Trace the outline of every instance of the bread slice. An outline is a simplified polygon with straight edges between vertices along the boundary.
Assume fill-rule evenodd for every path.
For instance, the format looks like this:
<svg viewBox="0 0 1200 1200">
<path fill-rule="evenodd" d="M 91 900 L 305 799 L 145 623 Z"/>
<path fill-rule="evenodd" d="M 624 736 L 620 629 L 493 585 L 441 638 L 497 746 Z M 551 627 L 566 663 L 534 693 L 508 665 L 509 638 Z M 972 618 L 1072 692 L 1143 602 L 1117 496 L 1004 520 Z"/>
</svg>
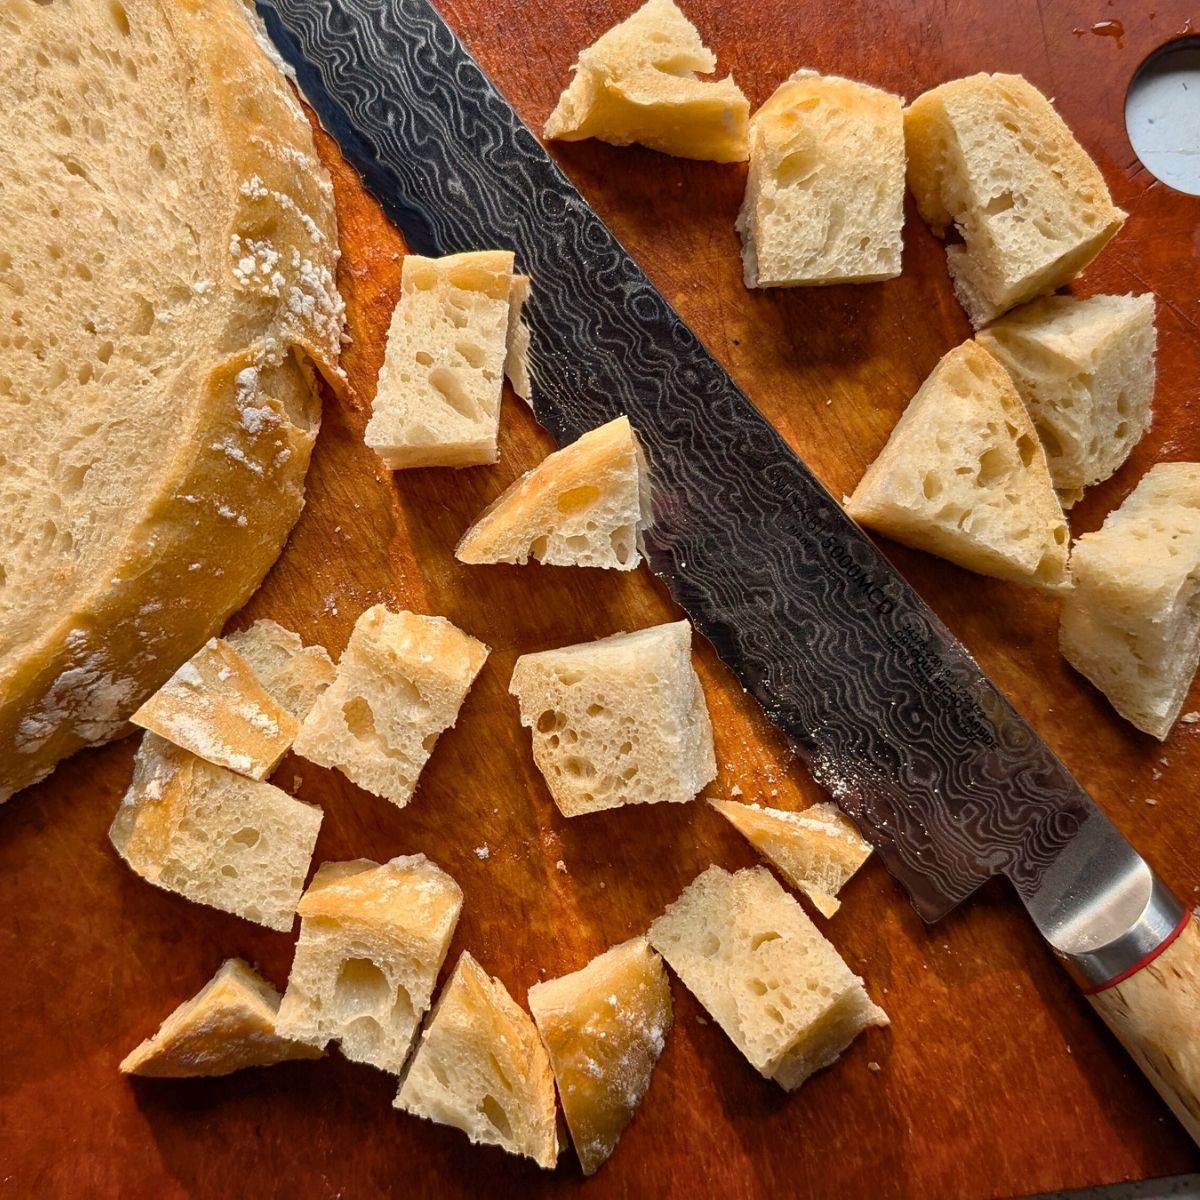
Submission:
<svg viewBox="0 0 1200 1200">
<path fill-rule="evenodd" d="M 780 85 L 754 116 L 750 128 L 750 169 L 737 227 L 742 239 L 744 275 L 747 288 L 882 281 L 900 275 L 905 181 L 904 123 L 901 98 L 868 85 L 801 69 Z"/>
<path fill-rule="evenodd" d="M 568 817 L 633 803 L 688 802 L 717 775 L 712 728 L 701 685 L 690 660 L 691 627 L 685 620 L 582 644 L 520 656 L 515 666 L 509 691 L 518 698 L 522 724 L 533 730 L 533 755 L 561 812 Z"/>
<path fill-rule="evenodd" d="M 978 334 L 978 342 L 1008 370 L 1032 418 L 1047 455 L 1051 477 L 1066 508 L 1081 498 L 1084 489 L 1111 476 L 1121 466 L 1149 426 L 1155 382 L 1155 300 L 1151 294 L 1138 296 L 1096 296 L 1082 300 L 1069 296 L 1052 296 L 1037 300 L 999 319 Z"/>
<path fill-rule="evenodd" d="M 280 1001 L 279 993 L 241 959 L 228 959 L 199 993 L 176 1008 L 162 1023 L 157 1032 L 134 1049 L 120 1064 L 121 1073 L 163 1078 L 218 1077 L 248 1067 L 272 1065 L 289 1060 L 322 1058 L 322 1050 L 278 1036 L 274 1022 Z"/>
<path fill-rule="evenodd" d="M 443 618 L 393 611 L 377 604 L 359 616 L 330 686 L 322 693 L 304 721 L 294 743 L 295 752 L 323 766 L 335 768 L 359 786 L 404 808 L 440 734 L 455 723 L 460 706 L 488 655 L 488 648 Z"/>
<path fill-rule="evenodd" d="M 335 1039 L 346 1057 L 400 1075 L 432 993 L 462 908 L 462 891 L 454 880 L 422 854 L 395 858 L 382 865 L 366 860 L 322 864 L 297 908 L 303 921 L 291 971 L 276 1023 L 278 1033 L 322 1050 Z"/>
<path fill-rule="evenodd" d="M 709 74 L 716 70 L 716 56 L 703 45 L 699 33 L 672 0 L 649 0 L 631 16 L 614 27 L 578 55 L 574 77 L 547 121 L 544 138 L 572 141 L 593 138 L 621 146 L 637 143 L 674 156 L 723 162 L 744 161 L 747 157 L 748 101 L 730 76 L 717 81 L 699 80 L 696 73 Z"/>
<path fill-rule="evenodd" d="M 499 979 L 490 978 L 468 952 L 463 952 L 423 1031 L 394 1103 L 396 1107 L 415 1115 L 462 1130 L 473 1142 L 499 1146 L 510 1153 L 528 1156 L 545 1169 L 552 1169 L 557 1161 L 558 1147 L 554 1082 L 547 1054 L 528 1015 L 517 1005 Z"/>
<path fill-rule="evenodd" d="M 976 572 L 1052 590 L 1067 588 L 1068 531 L 1034 427 L 1006 370 L 979 345 L 968 342 L 946 353 L 910 403 L 877 459 L 868 469 L 845 507 L 855 520 L 895 540 L 938 555 Z"/>
<path fill-rule="evenodd" d="M 953 225 L 963 242 L 947 247 L 948 266 L 959 298 L 976 328 L 1018 304 L 1054 291 L 1084 270 L 1122 225 L 1126 215 L 1114 205 L 1103 176 L 1048 100 L 1021 76 L 979 74 L 940 85 L 917 98 L 904 113 L 909 183 L 923 217 L 940 237 Z"/>
<path fill-rule="evenodd" d="M 133 779 L 108 832 L 116 851 L 137 874 L 158 887 L 280 931 L 290 931 L 323 816 L 319 808 L 297 800 L 270 784 L 254 781 L 191 754 L 152 733 L 146 733 L 135 758 Z"/>
<path fill-rule="evenodd" d="M 303 482 L 320 412 L 310 364 L 336 383 L 343 312 L 334 281 L 338 247 L 330 186 L 314 150 L 311 130 L 286 81 L 259 48 L 248 7 L 236 0 L 191 4 L 146 0 L 137 4 L 25 4 L 0 27 L 0 224 L 7 231 L 0 260 L 0 548 L 0 800 L 41 778 L 76 748 L 125 734 L 130 714 L 242 605 L 276 559 L 303 504 Z"/>
<path fill-rule="evenodd" d="M 394 311 L 365 440 L 392 469 L 436 466 L 459 467 L 491 463 L 497 459 L 497 432 L 506 359 L 514 275 L 512 251 L 478 251 L 434 259 L 410 255 L 403 262 L 400 299 Z"/>
<path fill-rule="evenodd" d="M 531 403 L 532 387 L 529 359 L 530 341 L 530 330 L 523 318 L 524 308 L 531 294 L 531 279 L 527 276 L 514 274 L 510 294 L 509 316 L 506 337 L 506 353 L 504 373 L 517 396 L 527 403 Z"/>
<path fill-rule="evenodd" d="M 576 972 L 532 986 L 528 994 L 528 1004 L 550 1059 L 568 1125 L 584 1175 L 592 1175 L 610 1157 L 646 1093 L 672 1021 L 671 990 L 661 960 L 643 936 L 610 948 Z"/>
<path fill-rule="evenodd" d="M 326 649 L 321 645 L 305 646 L 297 634 L 268 619 L 260 619 L 245 629 L 228 634 L 223 640 L 249 665 L 261 686 L 273 700 L 299 722 L 303 721 L 318 697 L 334 678 L 335 668 Z"/>
<path fill-rule="evenodd" d="M 225 640 L 211 639 L 132 715 L 132 722 L 211 762 L 260 781 L 269 774 L 290 746 L 299 728 L 299 722 L 265 691 L 249 664 Z"/>
<path fill-rule="evenodd" d="M 719 812 L 765 857 L 772 863 L 791 886 L 804 893 L 822 915 L 829 919 L 840 909 L 837 893 L 870 855 L 871 847 L 834 803 L 818 803 L 798 813 L 722 800 L 709 800 L 710 804 Z"/>
<path fill-rule="evenodd" d="M 714 865 L 698 876 L 650 927 L 649 940 L 760 1074 L 793 1091 L 816 1071 L 831 1064 L 865 1027 L 889 1024 L 886 1014 L 868 998 L 861 979 L 854 975 L 792 897 L 786 894 L 766 868 L 745 869 L 733 875 Z"/>
<path fill-rule="evenodd" d="M 1200 463 L 1176 462 L 1155 465 L 1098 531 L 1079 538 L 1070 561 L 1075 585 L 1062 609 L 1060 636 L 1061 651 L 1076 668 L 1102 690 L 1119 713 L 1138 728 L 1163 741 L 1182 709 L 1200 661 Z"/>
<path fill-rule="evenodd" d="M 462 537 L 454 555 L 464 563 L 526 563 L 531 558 L 546 565 L 586 566 L 631 570 L 640 563 L 640 532 L 650 521 L 649 487 L 644 458 L 629 420 L 623 416 L 581 436 L 578 440 L 551 455 L 516 481 L 490 505 Z"/>
</svg>

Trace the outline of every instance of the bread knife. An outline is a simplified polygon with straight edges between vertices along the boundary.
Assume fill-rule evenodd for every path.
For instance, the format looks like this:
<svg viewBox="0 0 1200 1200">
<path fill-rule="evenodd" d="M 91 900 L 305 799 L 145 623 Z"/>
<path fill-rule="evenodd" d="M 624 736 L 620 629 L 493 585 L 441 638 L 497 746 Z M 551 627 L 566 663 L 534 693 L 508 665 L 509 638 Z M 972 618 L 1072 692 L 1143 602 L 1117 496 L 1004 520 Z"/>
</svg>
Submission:
<svg viewBox="0 0 1200 1200">
<path fill-rule="evenodd" d="M 562 445 L 622 413 L 631 418 L 651 465 L 653 522 L 645 537 L 648 562 L 700 631 L 805 759 L 814 776 L 862 830 L 927 922 L 942 917 L 994 875 L 1007 876 L 1040 932 L 1193 1138 L 1200 1143 L 1200 934 L 1197 922 L 713 358 L 584 201 L 428 0 L 257 0 L 267 31 L 323 124 L 416 253 L 439 255 L 471 249 L 510 248 L 536 284 L 528 306 L 536 415 Z"/>
</svg>

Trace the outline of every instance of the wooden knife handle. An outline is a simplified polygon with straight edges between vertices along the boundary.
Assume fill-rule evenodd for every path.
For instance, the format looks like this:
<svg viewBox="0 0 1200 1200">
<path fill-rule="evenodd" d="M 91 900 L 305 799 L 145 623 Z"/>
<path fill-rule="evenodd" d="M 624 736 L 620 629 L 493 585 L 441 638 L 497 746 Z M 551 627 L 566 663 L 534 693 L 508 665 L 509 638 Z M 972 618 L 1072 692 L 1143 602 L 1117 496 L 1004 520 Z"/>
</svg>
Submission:
<svg viewBox="0 0 1200 1200">
<path fill-rule="evenodd" d="M 1116 981 L 1088 993 L 1089 1000 L 1193 1138 L 1200 1145 L 1200 923 L 1193 914 L 1183 924 L 1178 935 L 1155 956 Z"/>
</svg>

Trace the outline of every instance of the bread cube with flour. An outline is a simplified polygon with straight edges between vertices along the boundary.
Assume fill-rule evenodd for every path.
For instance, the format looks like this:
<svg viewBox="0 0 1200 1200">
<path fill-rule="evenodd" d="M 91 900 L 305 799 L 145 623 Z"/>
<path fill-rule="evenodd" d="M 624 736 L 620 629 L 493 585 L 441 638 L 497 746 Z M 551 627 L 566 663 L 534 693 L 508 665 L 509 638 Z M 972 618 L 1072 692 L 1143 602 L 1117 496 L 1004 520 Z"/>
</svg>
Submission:
<svg viewBox="0 0 1200 1200">
<path fill-rule="evenodd" d="M 160 1078 L 216 1077 L 249 1067 L 272 1065 L 289 1060 L 321 1058 L 323 1052 L 305 1044 L 278 1036 L 274 1023 L 280 1000 L 279 993 L 241 959 L 228 959 L 201 991 L 178 1007 L 163 1021 L 157 1032 L 134 1049 L 120 1064 L 121 1073 Z"/>
<path fill-rule="evenodd" d="M 518 698 L 522 724 L 532 729 L 534 758 L 559 809 L 569 817 L 635 803 L 688 802 L 717 775 L 712 728 L 702 688 L 691 662 L 691 627 L 685 620 L 591 642 L 521 656 L 515 665 L 509 691 Z"/>
<path fill-rule="evenodd" d="M 697 877 L 650 927 L 649 940 L 759 1073 L 790 1091 L 800 1086 L 812 1073 L 831 1064 L 865 1028 L 888 1024 L 887 1015 L 871 1001 L 862 984 L 791 896 L 787 895 L 765 867 L 753 868 L 731 874 L 714 865 Z"/>
<path fill-rule="evenodd" d="M 314 703 L 295 740 L 294 752 L 320 765 L 335 768 L 359 786 L 404 808 L 441 732 L 455 724 L 460 706 L 488 655 L 488 648 L 442 617 L 425 616 L 375 605 L 360 614 L 336 669 L 333 681 Z"/>
<path fill-rule="evenodd" d="M 980 74 L 941 85 L 919 96 L 905 112 L 909 184 L 924 219 L 940 237 L 953 227 L 963 240 L 947 247 L 948 264 L 957 295 L 976 328 L 1034 297 L 1052 292 L 1078 275 L 1121 227 L 1126 215 L 1114 205 L 1102 174 L 1048 100 L 1020 75 Z"/>
<path fill-rule="evenodd" d="M 870 855 L 871 847 L 833 802 L 819 803 L 799 812 L 784 811 L 761 806 L 714 799 L 709 801 L 762 855 L 768 859 L 791 886 L 804 893 L 823 916 L 832 917 L 841 907 L 836 895 Z"/>
<path fill-rule="evenodd" d="M 987 351 L 972 341 L 947 352 L 909 404 L 882 451 L 864 475 L 845 507 L 858 522 L 905 544 L 933 553 L 979 573 L 1051 590 L 1067 589 L 1068 531 L 1037 434 L 1008 373 Z"/>
<path fill-rule="evenodd" d="M 672 1021 L 671 990 L 660 958 L 642 936 L 606 950 L 575 972 L 531 986 L 527 1001 L 550 1059 L 570 1134 L 584 1174 L 591 1175 L 609 1158 L 645 1096 Z"/>
<path fill-rule="evenodd" d="M 112 845 L 134 871 L 156 886 L 277 930 L 290 931 L 323 816 L 319 808 L 296 799 L 268 783 L 255 781 L 200 758 L 149 732 L 143 738 L 135 760 L 133 779 L 108 832 Z"/>
<path fill-rule="evenodd" d="M 251 668 L 259 683 L 271 698 L 299 721 L 303 721 L 318 697 L 332 680 L 336 669 L 324 647 L 319 645 L 305 646 L 298 635 L 271 620 L 260 619 L 245 629 L 225 635 L 223 640 L 238 653 Z"/>
<path fill-rule="evenodd" d="M 1178 462 L 1155 465 L 1098 531 L 1079 537 L 1070 562 L 1075 587 L 1062 607 L 1059 645 L 1067 659 L 1105 694 L 1118 712 L 1135 726 L 1161 740 L 1165 739 L 1181 710 L 1200 661 L 1200 463 Z"/>
<path fill-rule="evenodd" d="M 736 223 L 743 242 L 744 279 L 747 287 L 809 286 L 882 280 L 900 275 L 905 185 L 905 151 L 902 100 L 897 96 L 851 80 L 800 69 L 782 84 L 754 115 L 750 127 L 750 165 L 744 201 Z"/>
<path fill-rule="evenodd" d="M 1139 296 L 1045 297 L 1011 312 L 980 331 L 976 339 L 1008 370 L 1031 416 L 1045 450 L 1052 479 L 1065 507 L 1081 499 L 1084 489 L 1109 477 L 1121 466 L 1149 426 L 1155 385 L 1155 299 L 1148 294 Z"/>
<path fill-rule="evenodd" d="M 527 281 L 515 282 L 512 251 L 491 250 L 463 253 L 435 259 L 410 254 L 403 262 L 400 297 L 390 324 L 385 355 L 364 439 L 392 469 L 438 466 L 459 467 L 492 463 L 497 459 L 497 437 L 503 380 L 512 338 L 518 342 L 513 351 L 514 371 L 525 364 L 519 310 L 527 291 Z"/>
<path fill-rule="evenodd" d="M 323 1049 L 335 1039 L 346 1057 L 399 1075 L 405 1063 L 422 1016 L 426 1012 L 462 907 L 462 893 L 455 880 L 419 853 L 380 864 L 365 860 L 322 864 L 297 908 L 303 921 L 289 979 L 275 1025 L 280 1035 Z"/>
<path fill-rule="evenodd" d="M 672 0 L 648 0 L 637 11 L 578 54 L 574 77 L 547 121 L 543 132 L 546 139 L 575 140 L 594 138 L 622 146 L 635 143 L 679 157 L 727 162 L 747 159 L 748 101 L 730 76 L 713 82 L 697 78 L 716 70 L 716 57 L 702 42 L 700 34 Z"/>
<path fill-rule="evenodd" d="M 213 763 L 260 781 L 271 772 L 295 739 L 300 723 L 264 689 L 251 666 L 230 644 L 220 639 L 210 639 L 190 660 L 182 665 L 131 717 L 132 722 Z"/>
<path fill-rule="evenodd" d="M 464 534 L 454 554 L 462 563 L 525 563 L 532 559 L 547 565 L 584 566 L 631 570 L 640 563 L 640 531 L 650 522 L 649 485 L 641 449 L 628 418 L 621 417 L 579 437 L 575 442 L 553 453 L 503 492 Z"/>
<path fill-rule="evenodd" d="M 529 1016 L 517 1005 L 501 981 L 490 977 L 468 952 L 463 952 L 422 1033 L 394 1103 L 396 1107 L 417 1116 L 464 1131 L 472 1142 L 499 1146 L 511 1153 L 530 1157 L 542 1168 L 553 1169 L 558 1156 L 557 1111 L 553 1077 L 546 1051 Z"/>
</svg>

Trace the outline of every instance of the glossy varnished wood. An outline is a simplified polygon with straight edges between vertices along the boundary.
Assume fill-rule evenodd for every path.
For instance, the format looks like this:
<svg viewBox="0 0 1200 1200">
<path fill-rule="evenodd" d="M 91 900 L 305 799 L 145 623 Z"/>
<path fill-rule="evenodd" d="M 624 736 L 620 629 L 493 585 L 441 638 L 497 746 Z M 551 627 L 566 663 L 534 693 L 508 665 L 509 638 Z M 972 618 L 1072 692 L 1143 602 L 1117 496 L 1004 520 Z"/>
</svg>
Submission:
<svg viewBox="0 0 1200 1200">
<path fill-rule="evenodd" d="M 893 1018 L 791 1098 L 757 1077 L 678 984 L 675 1026 L 642 1111 L 611 1162 L 586 1185 L 569 1155 L 554 1176 L 391 1110 L 392 1080 L 334 1057 L 206 1082 L 130 1082 L 117 1075 L 118 1060 L 231 954 L 246 956 L 282 986 L 293 941 L 151 888 L 118 863 L 104 835 L 129 775 L 133 739 L 73 759 L 44 784 L 0 809 L 0 1194 L 74 1197 L 475 1195 L 580 1191 L 599 1195 L 993 1196 L 1160 1174 L 1200 1167 L 1200 1155 L 1048 954 L 1003 886 L 996 883 L 937 927 L 925 928 L 877 863 L 850 884 L 829 933 Z M 343 406 L 328 397 L 304 515 L 282 559 L 236 624 L 267 614 L 339 652 L 359 611 L 378 600 L 447 615 L 495 648 L 453 731 L 442 737 L 412 805 L 402 812 L 291 756 L 275 780 L 326 809 L 317 860 L 425 851 L 461 881 L 467 902 L 451 955 L 467 947 L 523 1001 L 527 987 L 640 930 L 706 864 L 749 865 L 755 857 L 714 812 L 694 804 L 561 819 L 537 775 L 506 684 L 517 654 L 671 618 L 671 602 L 649 575 L 459 566 L 450 550 L 476 511 L 551 447 L 525 408 L 506 396 L 498 467 L 386 475 L 361 441 L 404 246 L 324 141 L 336 177 L 352 340 L 344 359 L 354 390 Z M 1095 528 L 1153 461 L 1200 457 L 1200 307 L 1195 296 L 1200 202 L 1155 184 L 1135 160 L 1121 121 L 1125 86 L 1145 52 L 1183 30 L 1190 0 L 1119 7 L 1011 0 L 874 0 L 796 5 L 790 0 L 690 0 L 686 10 L 756 104 L 799 65 L 861 78 L 908 95 L 976 69 L 1020 71 L 1057 101 L 1131 215 L 1125 230 L 1078 284 L 1080 292 L 1152 290 L 1159 294 L 1160 372 L 1154 426 L 1128 465 L 1071 513 L 1075 533 Z M 937 357 L 969 333 L 947 283 L 942 249 L 909 211 L 903 278 L 876 286 L 749 294 L 742 286 L 734 224 L 745 168 L 678 161 L 586 142 L 555 148 L 559 161 L 701 337 L 837 495 L 850 490 Z M 1164 747 L 1134 732 L 1057 656 L 1054 602 L 887 544 L 887 551 L 1108 811 L 1187 900 L 1200 886 L 1194 839 L 1200 726 L 1179 726 Z M 446 0 L 446 14 L 525 118 L 540 129 L 578 49 L 632 8 L 631 0 Z M 818 795 L 781 740 L 704 647 L 699 649 L 722 765 L 714 792 L 798 808 Z M 1092 21 L 1121 19 L 1123 39 L 1091 34 Z"/>
</svg>

